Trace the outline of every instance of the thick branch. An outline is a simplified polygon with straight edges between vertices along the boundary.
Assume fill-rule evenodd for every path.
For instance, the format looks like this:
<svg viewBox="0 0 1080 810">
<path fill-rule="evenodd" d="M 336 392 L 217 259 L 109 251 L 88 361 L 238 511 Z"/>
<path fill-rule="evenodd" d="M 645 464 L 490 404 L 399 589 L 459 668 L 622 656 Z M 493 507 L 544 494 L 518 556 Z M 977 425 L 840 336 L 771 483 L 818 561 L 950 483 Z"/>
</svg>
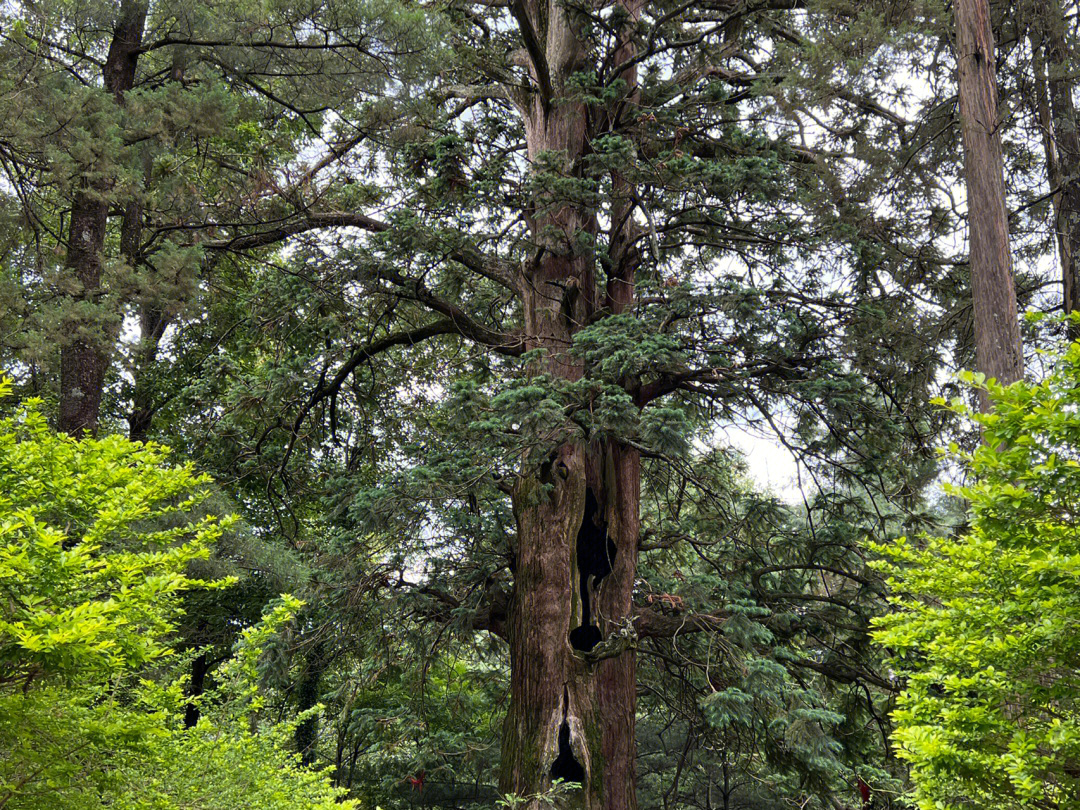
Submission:
<svg viewBox="0 0 1080 810">
<path fill-rule="evenodd" d="M 239 252 L 277 244 L 291 237 L 314 230 L 336 227 L 354 227 L 374 233 L 381 233 L 391 229 L 389 224 L 358 213 L 338 212 L 310 213 L 289 222 L 284 222 L 270 229 L 236 236 L 228 239 L 203 244 L 208 250 Z"/>
<path fill-rule="evenodd" d="M 652 610 L 640 610 L 634 617 L 634 627 L 639 638 L 671 638 L 688 633 L 707 631 L 720 631 L 726 619 L 722 611 L 706 614 L 665 614 Z"/>
<path fill-rule="evenodd" d="M 713 77 L 722 79 L 730 84 L 750 88 L 763 79 L 768 79 L 775 85 L 781 85 L 787 76 L 780 74 L 768 76 L 733 71 L 719 66 L 711 65 L 702 68 L 685 71 L 677 77 L 675 82 L 676 86 L 689 87 L 694 80 Z M 851 104 L 862 111 L 884 119 L 900 127 L 910 126 L 911 122 L 895 112 L 885 107 L 878 102 L 848 88 L 830 84 L 826 90 L 836 97 Z"/>
<path fill-rule="evenodd" d="M 392 224 L 360 213 L 350 212 L 310 212 L 290 221 L 284 221 L 269 229 L 203 244 L 205 248 L 215 251 L 239 252 L 274 245 L 301 234 L 325 228 L 352 227 L 373 233 L 385 233 L 392 229 Z M 517 286 L 510 271 L 499 261 L 486 256 L 477 249 L 459 245 L 447 252 L 446 257 L 461 264 L 470 270 L 501 285 L 512 292 L 517 293 Z"/>
<path fill-rule="evenodd" d="M 440 334 L 462 333 L 459 324 L 452 320 L 443 320 L 412 330 L 387 336 L 356 349 L 332 380 L 327 383 L 320 382 L 311 393 L 294 420 L 290 437 L 278 470 L 283 472 L 289 460 L 301 428 L 313 408 L 328 397 L 335 397 L 349 377 L 360 364 L 396 346 L 412 345 Z"/>
<path fill-rule="evenodd" d="M 504 640 L 509 638 L 506 624 L 509 610 L 509 596 L 503 588 L 491 588 L 487 593 L 481 603 L 476 608 L 471 618 L 470 624 L 473 630 L 489 632 Z M 452 612 L 462 609 L 462 602 L 450 593 L 429 584 L 419 588 L 417 592 L 434 600 L 438 605 L 424 611 L 424 615 L 431 619 L 448 623 L 453 620 Z"/>
<path fill-rule="evenodd" d="M 537 81 L 545 107 L 550 103 L 553 97 L 550 70 L 544 50 L 539 40 L 537 32 L 533 25 L 523 0 L 514 0 L 510 5 L 510 9 L 518 24 L 526 50 L 532 63 L 536 76 Z"/>
<path fill-rule="evenodd" d="M 387 336 L 357 349 L 342 366 L 332 380 L 327 383 L 317 386 L 298 415 L 294 428 L 294 433 L 298 430 L 306 417 L 317 404 L 327 398 L 336 395 L 352 373 L 364 362 L 396 346 L 413 345 L 434 336 L 458 332 L 455 324 L 449 320 L 441 320 L 413 330 Z"/>
<path fill-rule="evenodd" d="M 792 665 L 802 668 L 811 670 L 838 682 L 851 683 L 864 681 L 890 692 L 899 692 L 898 686 L 878 676 L 863 669 L 843 664 L 832 665 L 813 661 L 808 658 L 791 661 Z"/>
<path fill-rule="evenodd" d="M 525 352 L 524 338 L 520 334 L 504 333 L 493 330 L 474 320 L 459 307 L 435 295 L 421 280 L 408 278 L 387 267 L 375 271 L 377 277 L 389 281 L 399 287 L 404 295 L 447 317 L 453 324 L 457 333 L 475 342 L 489 347 L 498 353 L 508 356 L 519 356 Z"/>
</svg>

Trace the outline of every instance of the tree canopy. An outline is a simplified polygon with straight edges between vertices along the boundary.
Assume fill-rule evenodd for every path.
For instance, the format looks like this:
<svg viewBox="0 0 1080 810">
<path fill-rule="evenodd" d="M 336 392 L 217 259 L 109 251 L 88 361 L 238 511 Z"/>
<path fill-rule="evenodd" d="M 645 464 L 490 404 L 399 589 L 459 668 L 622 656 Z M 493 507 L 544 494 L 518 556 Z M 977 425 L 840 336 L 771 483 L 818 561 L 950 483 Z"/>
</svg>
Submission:
<svg viewBox="0 0 1080 810">
<path fill-rule="evenodd" d="M 1020 616 L 991 592 L 1037 558 L 1064 578 L 1071 507 L 1066 449 L 1050 470 L 1032 447 L 1068 445 L 1071 347 L 1059 369 L 1050 361 L 1075 319 L 1018 320 L 1021 311 L 1076 310 L 1075 258 L 1080 242 L 1080 150 L 1074 101 L 1077 4 L 1052 0 L 869 0 L 14 0 L 0 15 L 0 368 L 10 379 L 6 421 L 0 424 L 0 728 L 0 808 L 51 806 L 356 807 L 799 808 L 866 810 L 920 801 L 965 806 L 1007 801 L 1070 806 L 1071 743 L 1041 727 L 1017 743 L 1014 707 L 1051 717 L 1072 689 L 1012 665 L 948 670 Z M 1021 613 L 1067 647 L 1069 619 L 1042 589 L 1066 586 L 1046 572 L 1015 596 Z M 977 583 L 979 623 L 937 612 L 936 593 L 969 597 Z M 789 459 L 791 474 L 765 480 L 763 457 Z M 953 737 L 979 711 L 986 736 Z M 991 401 L 998 406 L 969 425 L 964 407 Z M 932 637 L 948 628 L 953 653 Z"/>
</svg>

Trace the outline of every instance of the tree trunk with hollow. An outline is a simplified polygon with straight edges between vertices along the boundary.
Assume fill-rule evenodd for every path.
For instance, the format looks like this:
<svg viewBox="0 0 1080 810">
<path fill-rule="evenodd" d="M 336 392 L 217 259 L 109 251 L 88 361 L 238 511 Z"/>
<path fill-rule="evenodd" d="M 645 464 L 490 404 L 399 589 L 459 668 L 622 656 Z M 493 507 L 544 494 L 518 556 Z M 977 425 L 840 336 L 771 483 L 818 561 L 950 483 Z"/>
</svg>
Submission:
<svg viewBox="0 0 1080 810">
<path fill-rule="evenodd" d="M 567 795 L 564 807 L 637 810 L 635 769 L 636 657 L 629 647 L 599 661 L 590 656 L 597 643 L 626 626 L 631 614 L 639 535 L 640 459 L 637 451 L 620 443 L 588 441 L 568 429 L 566 438 L 548 458 L 527 458 L 512 497 L 518 528 L 518 545 L 509 625 L 511 692 L 502 749 L 500 791 L 530 798 L 547 791 L 555 779 L 582 783 L 582 789 Z M 579 380 L 586 370 L 568 351 L 576 334 L 603 307 L 617 313 L 633 307 L 635 263 L 626 233 L 613 233 L 609 253 L 626 252 L 604 290 L 598 290 L 595 257 L 586 247 L 598 236 L 597 213 L 572 204 L 542 199 L 534 202 L 529 222 L 534 241 L 533 257 L 523 267 L 519 285 L 522 292 L 527 348 L 547 350 L 532 371 L 567 381 Z M 565 92 L 567 78 L 584 67 L 582 46 L 562 2 L 516 2 L 513 10 L 526 42 L 536 91 L 518 104 L 524 119 L 530 161 L 555 160 L 562 175 L 579 178 L 587 148 L 589 111 Z M 633 53 L 627 37 L 616 52 L 620 61 Z M 625 3 L 633 21 L 638 17 L 640 1 Z M 631 86 L 636 76 L 631 69 L 623 75 Z M 544 806 L 535 799 L 526 805 L 531 809 Z"/>
</svg>

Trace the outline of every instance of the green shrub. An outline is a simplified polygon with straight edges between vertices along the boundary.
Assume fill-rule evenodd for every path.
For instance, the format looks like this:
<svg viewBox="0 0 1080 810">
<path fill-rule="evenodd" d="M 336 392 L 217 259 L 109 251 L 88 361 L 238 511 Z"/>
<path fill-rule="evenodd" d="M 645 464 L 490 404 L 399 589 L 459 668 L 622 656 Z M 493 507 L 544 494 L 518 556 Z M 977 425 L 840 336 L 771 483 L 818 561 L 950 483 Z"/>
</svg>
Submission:
<svg viewBox="0 0 1080 810">
<path fill-rule="evenodd" d="M 217 672 L 218 690 L 203 697 L 204 718 L 194 729 L 183 729 L 184 679 L 174 676 L 183 660 L 174 650 L 174 628 L 182 613 L 182 595 L 191 589 L 227 587 L 229 581 L 205 582 L 186 575 L 190 562 L 205 557 L 228 521 L 191 516 L 206 493 L 207 479 L 188 466 L 169 465 L 167 448 L 110 437 L 77 441 L 51 431 L 34 401 L 0 421 L 0 808 L 7 810 L 103 808 L 130 810 L 228 809 L 273 810 L 340 807 L 325 775 L 304 770 L 287 746 L 290 726 L 260 722 L 255 663 L 263 643 L 296 609 L 298 602 L 285 597 L 263 623 L 247 630 L 234 657 Z M 11 386 L 0 378 L 0 400 L 8 394 Z"/>
<path fill-rule="evenodd" d="M 896 725 L 893 739 L 898 755 L 910 764 L 917 804 L 923 808 L 1078 807 L 1080 798 L 1080 343 L 1073 343 L 1057 361 L 1053 371 L 1040 384 L 987 385 L 979 375 L 966 375 L 969 384 L 988 387 L 993 412 L 977 415 L 956 401 L 949 406 L 982 426 L 984 443 L 970 456 L 949 448 L 969 473 L 970 485 L 949 488 L 970 503 L 970 525 L 957 537 L 925 537 L 875 549 L 885 555 L 896 611 L 878 620 L 875 638 L 893 655 L 892 666 L 905 685 L 893 714 Z"/>
</svg>

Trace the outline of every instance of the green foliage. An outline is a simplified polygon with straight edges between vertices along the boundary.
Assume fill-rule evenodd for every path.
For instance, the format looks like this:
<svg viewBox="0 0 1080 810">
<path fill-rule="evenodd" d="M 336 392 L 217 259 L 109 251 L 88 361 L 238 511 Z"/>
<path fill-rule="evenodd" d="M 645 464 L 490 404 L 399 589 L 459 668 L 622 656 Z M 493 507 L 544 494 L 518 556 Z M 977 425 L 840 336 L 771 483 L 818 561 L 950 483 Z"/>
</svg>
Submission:
<svg viewBox="0 0 1080 810">
<path fill-rule="evenodd" d="M 643 686 L 638 723 L 641 754 L 639 795 L 642 806 L 702 806 L 711 799 L 718 806 L 778 809 L 795 803 L 808 808 L 835 808 L 834 797 L 850 805 L 856 776 L 871 784 L 878 798 L 898 792 L 903 782 L 880 742 L 890 696 L 873 677 L 881 657 L 866 641 L 866 622 L 882 607 L 881 584 L 867 568 L 858 545 L 868 531 L 881 529 L 872 505 L 842 492 L 821 493 L 799 510 L 754 491 L 737 459 L 716 452 L 696 458 L 694 482 L 671 481 L 672 490 L 654 489 L 664 475 L 650 478 L 648 523 L 657 528 L 642 549 L 641 581 L 645 604 L 658 603 L 665 612 L 697 615 L 723 605 L 718 633 L 685 634 L 672 640 L 644 639 L 639 679 Z M 679 593 L 682 601 L 664 605 L 664 593 Z M 897 516 L 888 515 L 887 533 L 897 532 Z M 671 537 L 685 537 L 686 546 L 668 547 Z"/>
<path fill-rule="evenodd" d="M 457 646 L 428 660 L 428 666 L 420 672 L 412 663 L 417 654 L 411 644 L 398 644 L 392 649 L 372 650 L 362 659 L 348 662 L 327 675 L 326 716 L 333 717 L 351 755 L 342 764 L 339 779 L 348 782 L 363 805 L 393 810 L 415 805 L 416 793 L 406 779 L 424 769 L 427 777 L 422 797 L 430 802 L 456 807 L 489 808 L 498 798 L 489 776 L 497 760 L 498 742 L 503 722 L 502 690 L 506 675 L 505 667 L 480 651 Z"/>
<path fill-rule="evenodd" d="M 526 482 L 565 441 L 636 449 L 642 456 L 641 564 L 633 611 L 667 614 L 678 634 L 640 640 L 641 807 L 853 807 L 856 772 L 885 803 L 903 772 L 882 743 L 891 692 L 865 630 L 882 605 L 880 581 L 861 556 L 862 539 L 918 531 L 935 436 L 951 421 L 926 407 L 946 353 L 971 354 L 967 263 L 952 232 L 963 215 L 941 197 L 958 173 L 948 50 L 936 27 L 943 3 L 644 2 L 631 21 L 627 3 L 540 3 L 571 12 L 577 47 L 544 117 L 582 125 L 578 146 L 551 141 L 522 118 L 540 99 L 519 19 L 504 2 L 165 0 L 151 4 L 133 87 L 118 104 L 101 82 L 119 5 L 105 0 L 43 0 L 6 9 L 0 72 L 0 365 L 13 368 L 22 394 L 54 396 L 61 386 L 59 351 L 77 332 L 111 358 L 100 424 L 158 438 L 219 481 L 217 512 L 241 511 L 244 528 L 223 533 L 208 559 L 174 560 L 192 534 L 144 547 L 147 534 L 187 525 L 185 508 L 126 521 L 127 499 L 118 496 L 96 550 L 60 505 L 38 522 L 72 540 L 34 548 L 20 569 L 27 582 L 65 564 L 73 581 L 34 608 L 24 584 L 21 621 L 41 661 L 11 637 L 8 659 L 31 686 L 4 729 L 25 762 L 50 761 L 10 802 L 30 806 L 52 789 L 59 804 L 136 801 L 128 786 L 147 783 L 141 806 L 171 807 L 181 794 L 198 807 L 300 805 L 317 785 L 284 753 L 293 719 L 297 744 L 363 803 L 392 810 L 421 800 L 402 780 L 426 768 L 425 805 L 491 807 L 508 668 L 504 613 L 516 587 L 517 508 L 546 489 Z M 794 506 L 754 493 L 723 448 L 726 427 L 774 431 L 803 464 Z M 84 296 L 65 261 L 72 197 L 89 183 L 109 204 L 100 293 Z M 304 597 L 304 611 L 224 665 L 235 640 L 283 589 Z M 528 313 L 561 300 L 570 375 L 537 374 L 563 345 L 534 339 Z M 1013 165 L 1022 234 L 1053 207 L 1038 169 Z M 185 688 L 176 675 L 198 658 L 210 663 L 198 727 L 180 729 Z M 32 506 L 70 501 L 71 476 L 29 501 Z M 98 580 L 127 582 L 125 592 L 79 590 L 102 560 Z M 564 256 L 577 283 L 536 273 Z M 195 582 L 234 574 L 237 586 L 211 589 Z M 109 438 L 121 469 L 131 446 Z M 58 457 L 78 446 L 55 438 Z"/>
<path fill-rule="evenodd" d="M 917 804 L 922 808 L 1075 807 L 1080 800 L 1076 763 L 1080 753 L 1080 640 L 1075 630 L 1080 617 L 1080 533 L 1074 513 L 1080 489 L 1080 343 L 1071 344 L 1042 382 L 1002 387 L 975 374 L 962 375 L 966 383 L 989 390 L 993 411 L 978 415 L 956 400 L 949 406 L 981 426 L 984 443 L 969 455 L 952 446 L 950 455 L 968 471 L 972 482 L 948 490 L 970 503 L 970 526 L 958 537 L 927 537 L 874 547 L 885 556 L 896 612 L 878 619 L 875 639 L 891 652 L 893 669 L 906 683 L 893 716 L 897 726 L 893 738 L 898 755 L 910 763 Z"/>
<path fill-rule="evenodd" d="M 4 685 L 28 690 L 40 680 L 50 683 L 76 678 L 105 682 L 150 663 L 169 652 L 167 637 L 180 613 L 180 593 L 211 583 L 189 578 L 185 572 L 190 561 L 208 556 L 210 546 L 224 526 L 213 515 L 192 522 L 184 518 L 205 494 L 206 477 L 197 475 L 191 466 L 168 467 L 166 448 L 136 444 L 117 437 L 79 442 L 50 431 L 35 402 L 30 402 L 14 416 L 0 421 L 0 581 L 5 597 L 0 614 L 0 658 Z M 0 397 L 11 387 L 8 382 L 0 382 Z"/>
<path fill-rule="evenodd" d="M 230 580 L 205 581 L 188 576 L 189 564 L 208 555 L 210 546 L 230 521 L 192 517 L 192 511 L 207 494 L 207 479 L 188 466 L 169 466 L 167 448 L 112 437 L 79 441 L 51 432 L 33 400 L 0 422 L 0 751 L 0 805 L 12 810 L 98 808 L 161 810 L 194 806 L 202 808 L 331 808 L 339 806 L 325 776 L 302 769 L 286 745 L 291 726 L 261 722 L 256 664 L 262 648 L 299 605 L 286 598 L 258 625 L 245 632 L 234 657 L 218 670 L 218 689 L 202 698 L 205 717 L 195 728 L 183 729 L 184 683 L 175 670 L 188 659 L 176 655 L 174 632 L 181 617 L 183 595 L 190 590 L 228 587 Z M 10 383 L 0 379 L 0 397 L 9 393 Z"/>
</svg>

